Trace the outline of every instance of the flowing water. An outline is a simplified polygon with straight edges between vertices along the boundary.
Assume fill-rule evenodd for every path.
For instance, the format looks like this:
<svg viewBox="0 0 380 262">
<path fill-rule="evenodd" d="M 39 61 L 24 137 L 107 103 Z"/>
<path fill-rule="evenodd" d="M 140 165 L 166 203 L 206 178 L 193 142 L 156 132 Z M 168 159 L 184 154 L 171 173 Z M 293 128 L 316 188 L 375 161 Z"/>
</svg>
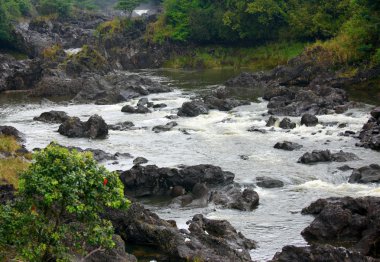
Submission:
<svg viewBox="0 0 380 262">
<path fill-rule="evenodd" d="M 191 219 L 194 214 L 201 213 L 210 218 L 228 220 L 241 232 L 258 242 L 258 248 L 251 253 L 253 260 L 264 261 L 269 259 L 285 245 L 306 245 L 300 233 L 314 219 L 310 216 L 304 216 L 300 214 L 301 209 L 317 199 L 334 196 L 348 196 L 357 197 L 369 195 L 380 196 L 380 187 L 376 185 L 362 185 L 346 183 L 351 172 L 338 171 L 337 167 L 347 164 L 353 168 L 380 162 L 380 153 L 354 146 L 357 140 L 351 137 L 338 136 L 345 130 L 359 131 L 369 116 L 369 107 L 354 109 L 340 115 L 333 114 L 319 117 L 321 123 L 315 127 L 298 126 L 290 132 L 279 128 L 272 129 L 265 127 L 267 116 L 266 102 L 259 99 L 258 103 L 240 107 L 230 112 L 211 111 L 209 115 L 204 115 L 193 118 L 179 118 L 177 127 L 172 131 L 157 134 L 151 131 L 153 126 L 164 124 L 170 121 L 165 116 L 175 114 L 182 103 L 189 100 L 196 91 L 213 88 L 237 72 L 216 71 L 208 73 L 173 71 L 141 71 L 139 73 L 176 88 L 172 93 L 149 95 L 148 98 L 156 103 L 166 103 L 169 107 L 144 115 L 134 115 L 122 113 L 121 109 L 124 104 L 136 104 L 137 100 L 115 105 L 80 105 L 35 103 L 31 104 L 23 104 L 23 97 L 11 98 L 9 96 L 1 98 L 0 125 L 11 125 L 23 132 L 26 136 L 26 145 L 28 149 L 46 147 L 52 140 L 64 145 L 78 146 L 84 148 L 98 148 L 110 153 L 122 152 L 147 158 L 149 163 L 164 167 L 180 165 L 213 164 L 235 173 L 237 182 L 247 186 L 255 184 L 255 177 L 265 176 L 281 180 L 286 184 L 283 188 L 275 189 L 256 188 L 260 198 L 260 206 L 252 212 L 243 212 L 212 207 L 195 209 L 184 208 L 172 209 L 160 204 L 149 203 L 151 209 L 166 219 L 175 219 L 180 227 L 186 227 L 186 221 Z M 86 121 L 90 115 L 99 114 L 110 124 L 131 120 L 139 129 L 127 131 L 111 131 L 107 140 L 70 139 L 57 134 L 58 125 L 47 124 L 33 121 L 33 117 L 50 110 L 61 110 Z M 329 149 L 334 152 L 341 150 L 354 153 L 362 160 L 345 163 L 324 163 L 310 166 L 297 163 L 298 158 L 304 153 L 317 149 Z M 273 149 L 274 143 L 285 140 L 303 144 L 302 150 L 290 152 Z M 132 167 L 132 158 L 119 159 L 119 164 L 108 162 L 104 163 L 110 170 L 125 170 Z M 266 134 L 246 132 L 251 125 L 268 130 Z M 346 123 L 347 127 L 343 129 L 338 128 L 336 123 Z M 241 160 L 240 155 L 249 155 L 249 160 Z M 290 118 L 299 124 L 300 118 Z"/>
</svg>

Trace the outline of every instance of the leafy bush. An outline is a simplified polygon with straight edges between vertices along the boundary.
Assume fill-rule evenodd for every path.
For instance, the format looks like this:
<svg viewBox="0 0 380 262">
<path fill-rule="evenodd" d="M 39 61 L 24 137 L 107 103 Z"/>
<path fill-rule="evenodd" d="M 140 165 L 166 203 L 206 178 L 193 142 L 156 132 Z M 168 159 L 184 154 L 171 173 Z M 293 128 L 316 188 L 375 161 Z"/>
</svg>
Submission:
<svg viewBox="0 0 380 262">
<path fill-rule="evenodd" d="M 69 260 L 69 253 L 84 255 L 92 249 L 99 248 L 111 248 L 115 245 L 112 240 L 113 228 L 110 222 L 103 219 L 99 216 L 107 207 L 124 209 L 128 207 L 129 201 L 124 198 L 123 187 L 116 173 L 111 173 L 97 164 L 90 153 L 79 153 L 54 145 L 50 145 L 45 149 L 34 154 L 33 161 L 28 170 L 21 175 L 18 197 L 16 201 L 4 206 L 0 206 L 0 250 L 14 249 L 18 258 L 27 261 L 48 261 L 52 260 L 65 261 Z"/>
</svg>

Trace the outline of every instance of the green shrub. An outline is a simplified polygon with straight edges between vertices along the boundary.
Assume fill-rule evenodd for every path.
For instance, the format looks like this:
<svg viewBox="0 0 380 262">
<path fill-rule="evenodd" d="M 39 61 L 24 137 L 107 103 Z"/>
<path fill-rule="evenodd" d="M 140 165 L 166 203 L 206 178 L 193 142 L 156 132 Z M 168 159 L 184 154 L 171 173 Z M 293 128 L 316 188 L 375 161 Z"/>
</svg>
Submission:
<svg viewBox="0 0 380 262">
<path fill-rule="evenodd" d="M 0 250 L 16 250 L 17 258 L 26 261 L 48 261 L 52 260 L 63 261 L 69 260 L 69 253 L 84 255 L 92 249 L 100 248 L 111 248 L 115 245 L 112 240 L 113 228 L 110 222 L 100 218 L 99 214 L 105 211 L 106 207 L 123 209 L 128 207 L 129 201 L 124 198 L 123 186 L 116 173 L 111 173 L 103 167 L 98 165 L 90 153 L 80 153 L 68 150 L 55 145 L 50 145 L 45 149 L 34 154 L 33 161 L 28 170 L 20 176 L 19 191 L 17 200 L 5 206 L 0 206 Z"/>
</svg>

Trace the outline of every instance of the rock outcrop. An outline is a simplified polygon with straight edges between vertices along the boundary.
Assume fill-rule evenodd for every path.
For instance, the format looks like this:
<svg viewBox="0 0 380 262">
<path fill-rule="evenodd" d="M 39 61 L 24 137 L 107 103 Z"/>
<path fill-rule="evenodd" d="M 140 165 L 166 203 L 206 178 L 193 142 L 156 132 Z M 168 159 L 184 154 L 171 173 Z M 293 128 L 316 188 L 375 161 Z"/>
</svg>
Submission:
<svg viewBox="0 0 380 262">
<path fill-rule="evenodd" d="M 354 169 L 350 177 L 348 182 L 351 183 L 360 183 L 364 184 L 373 183 L 380 183 L 380 166 L 377 164 L 370 164 L 372 165 L 362 167 L 357 169 Z"/>
<path fill-rule="evenodd" d="M 343 162 L 359 160 L 361 158 L 358 158 L 355 154 L 347 152 L 340 151 L 337 153 L 331 153 L 330 150 L 315 150 L 310 153 L 308 152 L 303 155 L 298 161 L 299 163 L 306 164 L 310 164 L 322 162 Z"/>
<path fill-rule="evenodd" d="M 303 237 L 310 243 L 327 243 L 343 245 L 354 251 L 359 252 L 363 255 L 380 258 L 380 218 L 379 214 L 380 210 L 380 198 L 376 197 L 369 197 L 357 198 L 345 197 L 343 198 L 336 198 L 320 199 L 314 202 L 308 207 L 302 210 L 302 214 L 309 214 L 315 216 L 315 220 L 306 228 L 302 232 Z"/>
<path fill-rule="evenodd" d="M 62 135 L 72 138 L 78 138 L 85 137 L 95 139 L 103 139 L 107 137 L 108 133 L 108 127 L 104 120 L 98 115 L 94 115 L 89 118 L 87 122 L 82 122 L 79 118 L 75 117 L 71 117 L 69 118 L 59 126 L 58 132 Z"/>
</svg>

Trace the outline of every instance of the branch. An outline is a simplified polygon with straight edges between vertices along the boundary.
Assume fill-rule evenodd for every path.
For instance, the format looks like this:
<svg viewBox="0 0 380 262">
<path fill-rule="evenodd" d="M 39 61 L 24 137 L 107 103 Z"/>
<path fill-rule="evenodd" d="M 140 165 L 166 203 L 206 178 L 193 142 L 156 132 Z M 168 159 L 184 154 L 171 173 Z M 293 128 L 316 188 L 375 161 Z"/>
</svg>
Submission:
<svg viewBox="0 0 380 262">
<path fill-rule="evenodd" d="M 101 252 L 105 251 L 105 249 L 103 249 L 100 247 L 98 248 L 97 248 L 93 250 L 89 253 L 83 258 L 82 258 L 80 262 L 84 262 L 84 261 L 95 253 L 100 251 Z"/>
</svg>

